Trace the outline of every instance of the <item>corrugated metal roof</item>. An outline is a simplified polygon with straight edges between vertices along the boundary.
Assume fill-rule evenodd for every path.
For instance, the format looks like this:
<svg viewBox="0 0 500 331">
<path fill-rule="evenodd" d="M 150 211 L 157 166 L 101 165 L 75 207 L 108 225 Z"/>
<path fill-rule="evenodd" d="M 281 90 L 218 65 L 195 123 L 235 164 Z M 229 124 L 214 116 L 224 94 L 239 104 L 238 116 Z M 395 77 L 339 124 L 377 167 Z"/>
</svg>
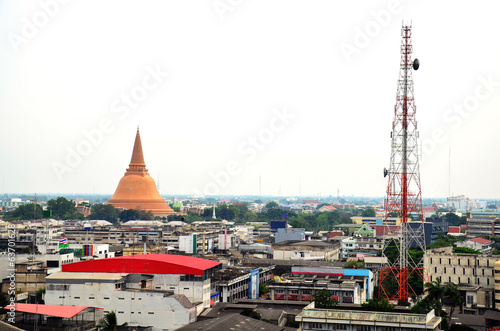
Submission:
<svg viewBox="0 0 500 331">
<path fill-rule="evenodd" d="M 73 306 L 51 305 L 33 304 L 15 303 L 15 310 L 19 312 L 23 312 L 36 314 L 67 318 L 71 318 L 83 311 L 89 308 L 103 309 L 104 308 L 85 306 Z"/>
<path fill-rule="evenodd" d="M 62 272 L 90 272 L 113 273 L 140 273 L 163 274 L 202 275 L 204 271 L 221 264 L 220 262 L 199 258 L 188 256 L 164 254 L 144 254 L 130 256 L 114 257 L 66 264 L 62 266 Z"/>
</svg>

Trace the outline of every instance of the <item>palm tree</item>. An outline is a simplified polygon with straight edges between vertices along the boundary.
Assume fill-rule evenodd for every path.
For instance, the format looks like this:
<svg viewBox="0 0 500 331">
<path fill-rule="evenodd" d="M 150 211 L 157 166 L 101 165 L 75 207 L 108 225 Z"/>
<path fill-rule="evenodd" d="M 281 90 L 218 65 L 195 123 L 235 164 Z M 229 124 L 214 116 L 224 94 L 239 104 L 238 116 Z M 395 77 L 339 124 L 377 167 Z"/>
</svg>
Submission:
<svg viewBox="0 0 500 331">
<path fill-rule="evenodd" d="M 451 319 L 453 314 L 456 307 L 460 307 L 461 308 L 463 303 L 463 299 L 460 293 L 458 285 L 451 283 L 449 283 L 444 287 L 443 296 L 442 300 L 445 305 L 450 306 L 450 312 L 449 316 L 448 325 L 451 326 Z"/>
<path fill-rule="evenodd" d="M 103 317 L 99 322 L 97 326 L 99 330 L 106 331 L 117 331 L 121 329 L 122 328 L 127 326 L 126 322 L 120 325 L 118 325 L 116 313 L 112 311 L 103 316 Z"/>
<path fill-rule="evenodd" d="M 438 316 L 442 316 L 442 302 L 441 300 L 443 296 L 444 291 L 444 287 L 441 286 L 441 281 L 440 277 L 437 277 L 435 281 L 429 282 L 424 285 L 428 294 L 427 296 L 427 300 L 429 300 L 431 304 L 431 305 L 435 310 L 435 315 Z"/>
</svg>

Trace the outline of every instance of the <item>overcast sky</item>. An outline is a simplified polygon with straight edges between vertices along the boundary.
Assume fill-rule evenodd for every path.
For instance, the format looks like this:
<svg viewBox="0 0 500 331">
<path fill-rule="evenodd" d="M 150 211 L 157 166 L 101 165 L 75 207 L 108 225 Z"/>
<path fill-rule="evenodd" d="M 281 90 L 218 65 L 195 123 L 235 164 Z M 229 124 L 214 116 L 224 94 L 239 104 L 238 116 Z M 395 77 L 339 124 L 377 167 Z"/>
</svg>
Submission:
<svg viewBox="0 0 500 331">
<path fill-rule="evenodd" d="M 499 144 L 500 54 L 498 6 L 496 1 L 459 2 L 389 1 L 259 1 L 255 0 L 153 1 L 4 1 L 0 2 L 0 178 L 3 192 L 36 193 L 59 192 L 112 193 L 129 164 L 137 125 L 140 129 L 146 165 L 156 181 L 160 175 L 160 192 L 164 195 L 213 193 L 230 194 L 259 194 L 259 175 L 264 195 L 337 195 L 384 196 L 388 184 L 381 171 L 389 165 L 391 143 L 390 138 L 399 69 L 402 20 L 412 21 L 414 54 L 420 61 L 420 69 L 414 73 L 417 119 L 424 156 L 420 165 L 423 198 L 449 196 L 449 154 L 451 150 L 451 193 L 477 198 L 500 198 Z"/>
</svg>

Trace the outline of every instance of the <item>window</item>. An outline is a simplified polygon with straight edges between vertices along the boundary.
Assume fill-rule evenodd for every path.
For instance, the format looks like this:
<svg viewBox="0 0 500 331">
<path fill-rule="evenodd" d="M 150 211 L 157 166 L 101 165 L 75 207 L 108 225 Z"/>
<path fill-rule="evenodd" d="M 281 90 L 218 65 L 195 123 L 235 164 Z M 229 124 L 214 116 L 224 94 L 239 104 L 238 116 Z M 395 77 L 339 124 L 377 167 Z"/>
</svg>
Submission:
<svg viewBox="0 0 500 331">
<path fill-rule="evenodd" d="M 154 312 L 148 312 L 148 314 L 154 314 Z"/>
<path fill-rule="evenodd" d="M 371 327 L 370 326 L 362 325 L 360 326 L 358 326 L 357 329 L 359 331 L 371 331 Z"/>
<path fill-rule="evenodd" d="M 335 326 L 336 330 L 347 330 L 347 325 L 345 324 L 338 324 Z"/>
<path fill-rule="evenodd" d="M 75 295 L 74 299 L 80 299 L 80 297 L 76 297 Z"/>
<path fill-rule="evenodd" d="M 121 311 L 118 311 L 119 314 L 123 314 L 125 312 Z"/>
<path fill-rule="evenodd" d="M 313 322 L 311 323 L 311 321 L 309 324 L 309 328 L 314 329 L 323 329 L 323 324 L 321 323 Z"/>
<path fill-rule="evenodd" d="M 467 303 L 468 305 L 472 305 L 474 301 L 473 300 L 473 296 L 469 296 L 468 294 L 467 299 Z"/>
<path fill-rule="evenodd" d="M 95 299 L 95 297 L 89 297 L 90 301 L 91 300 Z"/>
</svg>

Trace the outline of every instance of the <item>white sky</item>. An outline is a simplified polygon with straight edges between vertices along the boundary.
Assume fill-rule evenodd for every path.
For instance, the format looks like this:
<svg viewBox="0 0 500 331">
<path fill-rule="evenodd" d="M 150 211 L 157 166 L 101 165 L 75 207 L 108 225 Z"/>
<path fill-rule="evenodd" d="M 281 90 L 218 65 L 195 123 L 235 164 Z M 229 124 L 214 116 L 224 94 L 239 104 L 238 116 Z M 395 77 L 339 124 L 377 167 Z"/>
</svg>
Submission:
<svg viewBox="0 0 500 331">
<path fill-rule="evenodd" d="M 262 178 L 262 194 L 296 195 L 328 195 L 345 195 L 384 196 L 387 184 L 381 170 L 389 165 L 391 128 L 399 68 L 401 20 L 413 21 L 414 56 L 420 59 L 421 67 L 414 75 L 417 118 L 425 155 L 421 167 L 423 198 L 448 196 L 448 154 L 451 149 L 451 192 L 477 198 L 500 198 L 499 145 L 500 53 L 498 8 L 497 1 L 398 2 L 384 1 L 259 1 L 255 0 L 153 1 L 70 1 L 66 4 L 50 1 L 1 1 L 0 6 L 0 180 L 4 179 L 4 192 L 60 192 L 113 193 L 129 162 L 137 125 L 140 125 L 146 164 L 155 180 L 161 174 L 160 192 L 166 195 L 216 192 L 223 194 L 259 194 L 259 174 Z M 68 152 L 89 143 L 83 132 L 97 129 L 105 118 L 113 127 L 78 164 L 67 165 Z M 152 88 L 134 109 L 119 100 L 122 94 L 139 93 L 144 80 Z M 235 165 L 239 165 L 228 181 L 215 185 L 210 175 Z M 342 43 L 361 46 L 348 62 L 341 48 Z M 284 109 L 296 116 L 283 126 L 274 113 Z M 259 135 L 268 141 L 258 150 L 249 147 L 250 137 Z M 154 69 L 169 73 L 159 85 L 147 75 Z M 364 45 L 354 42 L 358 30 L 371 32 Z M 464 103 L 468 108 L 461 114 L 446 111 Z M 430 139 L 438 131 L 445 135 L 442 140 Z M 373 13 L 386 13 L 378 23 Z M 51 2 L 48 16 L 41 6 Z M 489 92 L 481 81 L 492 81 Z M 59 179 L 53 166 L 59 164 Z M 280 130 L 269 137 L 270 129 Z"/>
</svg>

